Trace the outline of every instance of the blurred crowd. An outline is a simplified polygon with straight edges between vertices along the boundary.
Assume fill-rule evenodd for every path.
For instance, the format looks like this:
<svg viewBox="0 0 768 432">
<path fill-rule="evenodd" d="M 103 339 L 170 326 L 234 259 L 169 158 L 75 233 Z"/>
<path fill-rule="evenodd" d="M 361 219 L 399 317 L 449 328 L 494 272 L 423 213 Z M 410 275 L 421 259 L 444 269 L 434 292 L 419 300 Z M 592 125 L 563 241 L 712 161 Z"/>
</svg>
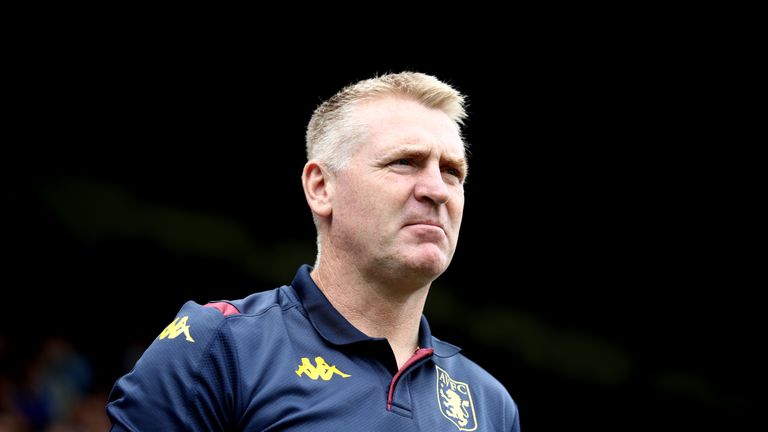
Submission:
<svg viewBox="0 0 768 432">
<path fill-rule="evenodd" d="M 14 347 L 12 342 L 0 334 L 0 432 L 79 432 L 106 431 L 110 427 L 104 410 L 108 391 L 95 384 L 96 378 L 90 361 L 68 341 L 60 338 L 44 339 L 31 350 Z"/>
</svg>

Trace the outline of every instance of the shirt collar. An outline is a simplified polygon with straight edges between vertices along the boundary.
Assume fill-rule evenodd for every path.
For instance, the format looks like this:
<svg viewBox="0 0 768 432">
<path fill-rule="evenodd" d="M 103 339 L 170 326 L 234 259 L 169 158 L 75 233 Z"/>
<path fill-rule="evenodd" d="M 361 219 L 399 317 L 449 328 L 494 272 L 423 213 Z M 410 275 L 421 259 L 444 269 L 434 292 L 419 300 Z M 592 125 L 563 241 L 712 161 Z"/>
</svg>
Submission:
<svg viewBox="0 0 768 432">
<path fill-rule="evenodd" d="M 312 267 L 308 265 L 302 265 L 297 272 L 291 284 L 295 291 L 310 321 L 319 334 L 328 341 L 336 345 L 346 345 L 358 342 L 374 340 L 356 328 L 334 308 L 310 276 Z M 419 332 L 419 347 L 424 348 L 432 348 L 438 357 L 450 357 L 459 352 L 460 348 L 441 341 L 433 337 L 426 317 L 422 314 Z"/>
<path fill-rule="evenodd" d="M 462 349 L 458 347 L 440 340 L 432 336 L 430 327 L 426 318 L 423 314 L 420 321 L 419 337 L 419 346 L 422 348 L 432 348 L 434 351 L 434 355 L 440 357 L 450 357 L 458 353 Z"/>
</svg>

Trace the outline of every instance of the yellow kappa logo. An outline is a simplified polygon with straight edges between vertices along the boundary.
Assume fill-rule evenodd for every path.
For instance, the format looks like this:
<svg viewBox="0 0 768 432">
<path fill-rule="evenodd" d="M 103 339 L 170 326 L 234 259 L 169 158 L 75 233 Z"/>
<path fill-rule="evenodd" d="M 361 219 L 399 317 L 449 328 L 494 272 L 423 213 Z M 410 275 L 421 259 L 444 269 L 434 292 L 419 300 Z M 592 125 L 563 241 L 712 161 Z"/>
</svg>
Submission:
<svg viewBox="0 0 768 432">
<path fill-rule="evenodd" d="M 470 391 L 468 384 L 459 381 L 453 380 L 446 371 L 436 366 L 437 378 L 437 386 L 438 402 L 441 413 L 457 427 L 461 431 L 475 431 L 477 428 L 477 421 Z"/>
<path fill-rule="evenodd" d="M 307 357 L 301 359 L 302 363 L 295 372 L 300 377 L 303 373 L 312 380 L 316 380 L 319 378 L 325 381 L 329 381 L 335 373 L 343 378 L 347 378 L 351 376 L 338 370 L 335 365 L 330 367 L 325 360 L 319 356 L 315 358 L 315 365 L 312 365 Z"/>
<path fill-rule="evenodd" d="M 157 338 L 161 340 L 166 338 L 173 339 L 177 337 L 183 333 L 185 337 L 188 342 L 195 342 L 190 333 L 190 327 L 187 323 L 188 319 L 188 315 L 181 318 L 177 317 L 174 321 L 165 328 Z"/>
</svg>

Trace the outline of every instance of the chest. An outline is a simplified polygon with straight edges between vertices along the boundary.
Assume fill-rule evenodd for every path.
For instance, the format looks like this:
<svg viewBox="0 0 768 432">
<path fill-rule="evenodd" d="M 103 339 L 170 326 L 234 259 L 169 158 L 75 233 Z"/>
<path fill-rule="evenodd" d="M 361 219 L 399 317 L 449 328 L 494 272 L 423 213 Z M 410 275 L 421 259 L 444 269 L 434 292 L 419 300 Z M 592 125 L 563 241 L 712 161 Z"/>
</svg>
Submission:
<svg viewBox="0 0 768 432">
<path fill-rule="evenodd" d="M 393 376 L 382 364 L 370 359 L 330 352 L 299 357 L 294 361 L 263 371 L 258 379 L 251 380 L 244 395 L 246 404 L 239 430 L 252 431 L 291 431 L 296 430 L 337 431 L 435 431 L 476 430 L 477 420 L 471 386 L 451 377 L 449 373 L 428 359 L 403 371 L 393 383 Z"/>
</svg>

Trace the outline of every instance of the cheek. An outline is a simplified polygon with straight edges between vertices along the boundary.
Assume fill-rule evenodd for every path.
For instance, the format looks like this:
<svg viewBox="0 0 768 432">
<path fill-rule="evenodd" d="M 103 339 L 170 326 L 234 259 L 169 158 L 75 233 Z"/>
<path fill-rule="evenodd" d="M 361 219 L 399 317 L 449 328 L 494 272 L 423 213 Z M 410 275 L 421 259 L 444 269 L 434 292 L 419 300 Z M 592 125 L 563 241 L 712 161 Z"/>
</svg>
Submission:
<svg viewBox="0 0 768 432">
<path fill-rule="evenodd" d="M 343 210 L 342 212 L 348 220 L 354 220 L 354 223 L 362 225 L 371 222 L 376 218 L 380 216 L 383 210 L 381 197 L 374 193 L 367 193 L 363 189 L 358 191 L 351 191 L 344 195 L 342 200 Z"/>
<path fill-rule="evenodd" d="M 461 221 L 463 216 L 464 200 L 463 194 L 456 197 L 453 201 L 453 205 L 449 205 L 448 209 L 451 217 L 453 221 L 458 225 Z"/>
<path fill-rule="evenodd" d="M 463 217 L 463 210 L 461 209 L 459 209 L 454 212 L 453 217 L 457 225 L 460 225 Z"/>
</svg>

